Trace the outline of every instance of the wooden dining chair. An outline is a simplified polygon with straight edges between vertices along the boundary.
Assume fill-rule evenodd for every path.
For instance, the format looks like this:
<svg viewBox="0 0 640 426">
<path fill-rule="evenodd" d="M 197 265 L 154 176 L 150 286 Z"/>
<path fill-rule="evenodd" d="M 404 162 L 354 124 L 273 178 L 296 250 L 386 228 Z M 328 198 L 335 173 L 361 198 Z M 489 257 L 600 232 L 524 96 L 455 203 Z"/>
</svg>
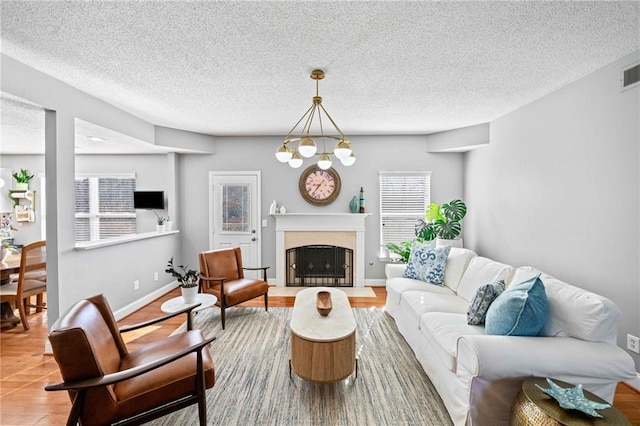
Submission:
<svg viewBox="0 0 640 426">
<path fill-rule="evenodd" d="M 257 267 L 253 268 L 243 267 L 241 249 L 238 247 L 207 251 L 199 254 L 201 292 L 215 295 L 218 300 L 217 304 L 221 309 L 222 330 L 225 328 L 225 309 L 260 296 L 264 297 L 265 310 L 268 310 L 268 287 L 266 271 L 269 267 Z M 262 279 L 245 278 L 244 274 L 245 270 L 262 270 Z"/>
<path fill-rule="evenodd" d="M 20 262 L 20 268 L 16 278 L 12 279 L 10 283 L 0 286 L 0 302 L 9 302 L 18 309 L 20 320 L 25 330 L 30 329 L 27 317 L 27 307 L 35 307 L 37 312 L 41 312 L 46 307 L 44 301 L 44 295 L 46 292 L 46 241 L 39 241 L 26 245 L 22 248 Z M 32 296 L 36 296 L 36 304 L 32 305 L 29 300 Z"/>
</svg>

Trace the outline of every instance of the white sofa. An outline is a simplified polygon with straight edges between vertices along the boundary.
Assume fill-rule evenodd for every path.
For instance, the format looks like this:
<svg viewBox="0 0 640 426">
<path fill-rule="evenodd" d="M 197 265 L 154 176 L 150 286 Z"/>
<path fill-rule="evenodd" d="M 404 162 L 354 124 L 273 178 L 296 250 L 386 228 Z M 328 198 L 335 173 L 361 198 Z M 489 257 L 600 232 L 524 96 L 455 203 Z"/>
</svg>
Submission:
<svg viewBox="0 0 640 426">
<path fill-rule="evenodd" d="M 619 308 L 608 299 L 565 283 L 544 273 L 540 277 L 544 284 L 549 306 L 549 315 L 540 336 L 532 337 L 485 335 L 484 326 L 467 325 L 466 311 L 478 287 L 496 280 L 503 279 L 507 286 L 527 280 L 540 272 L 530 267 L 517 268 L 482 257 L 467 249 L 451 248 L 444 272 L 444 286 L 440 287 L 421 281 L 402 277 L 405 268 L 404 264 L 388 264 L 386 268 L 387 278 L 386 286 L 387 292 L 386 310 L 394 319 L 398 328 L 415 353 L 416 357 L 440 395 L 455 425 L 497 425 L 508 424 L 511 405 L 526 378 L 534 376 L 548 377 L 579 385 L 612 403 L 617 383 L 635 378 L 635 367 L 631 356 L 616 345 L 617 328 L 621 315 Z"/>
</svg>

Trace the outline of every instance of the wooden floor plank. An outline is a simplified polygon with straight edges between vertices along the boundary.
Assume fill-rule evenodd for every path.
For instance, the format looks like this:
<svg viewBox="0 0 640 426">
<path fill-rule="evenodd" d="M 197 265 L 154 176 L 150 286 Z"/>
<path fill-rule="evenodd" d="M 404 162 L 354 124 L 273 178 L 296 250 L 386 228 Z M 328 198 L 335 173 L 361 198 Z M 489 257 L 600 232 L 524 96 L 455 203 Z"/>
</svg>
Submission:
<svg viewBox="0 0 640 426">
<path fill-rule="evenodd" d="M 62 381 L 54 357 L 41 354 L 48 334 L 46 312 L 29 315 L 30 330 L 24 331 L 20 325 L 14 328 L 2 328 L 0 335 L 0 425 L 34 425 L 43 426 L 64 424 L 71 405 L 68 395 L 62 392 L 44 392 L 44 386 Z M 614 405 L 626 415 L 633 425 L 640 425 L 640 393 L 625 384 L 618 384 Z M 131 350 L 160 337 L 167 336 L 184 322 L 184 317 L 175 318 L 137 334 L 128 345 Z M 152 302 L 119 322 L 120 325 L 133 324 L 161 316 L 160 305 L 165 301 L 180 294 L 177 289 Z M 384 307 L 386 299 L 386 291 L 384 287 L 373 287 L 376 297 L 349 298 L 351 305 L 359 308 Z M 269 307 L 292 307 L 295 297 L 269 297 Z M 261 298 L 240 305 L 256 307 L 264 306 Z"/>
</svg>

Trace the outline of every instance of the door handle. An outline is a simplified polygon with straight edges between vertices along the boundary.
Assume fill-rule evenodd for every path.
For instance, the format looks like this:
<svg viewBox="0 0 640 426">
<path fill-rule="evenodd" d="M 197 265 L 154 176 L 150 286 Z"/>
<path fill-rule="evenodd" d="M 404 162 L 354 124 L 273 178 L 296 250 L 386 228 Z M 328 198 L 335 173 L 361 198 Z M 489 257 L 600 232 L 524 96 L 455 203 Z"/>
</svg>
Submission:
<svg viewBox="0 0 640 426">
<path fill-rule="evenodd" d="M 250 240 L 254 242 L 258 239 L 255 237 L 254 237 Z"/>
<path fill-rule="evenodd" d="M 250 231 L 252 232 L 250 233 L 255 234 L 256 232 L 256 230 L 254 229 Z"/>
</svg>

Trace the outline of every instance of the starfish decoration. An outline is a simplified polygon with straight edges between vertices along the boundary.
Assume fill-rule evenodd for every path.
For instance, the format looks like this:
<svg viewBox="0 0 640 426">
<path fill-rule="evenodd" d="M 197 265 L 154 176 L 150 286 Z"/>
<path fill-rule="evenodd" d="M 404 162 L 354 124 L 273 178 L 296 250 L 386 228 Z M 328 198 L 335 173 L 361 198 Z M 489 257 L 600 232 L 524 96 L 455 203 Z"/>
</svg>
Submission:
<svg viewBox="0 0 640 426">
<path fill-rule="evenodd" d="M 547 383 L 552 387 L 548 389 L 544 388 L 536 384 L 538 388 L 555 399 L 563 409 L 575 409 L 595 417 L 604 417 L 595 411 L 611 407 L 611 404 L 603 404 L 588 399 L 584 396 L 582 384 L 580 384 L 572 388 L 563 388 L 559 386 L 550 379 L 546 378 Z"/>
</svg>

